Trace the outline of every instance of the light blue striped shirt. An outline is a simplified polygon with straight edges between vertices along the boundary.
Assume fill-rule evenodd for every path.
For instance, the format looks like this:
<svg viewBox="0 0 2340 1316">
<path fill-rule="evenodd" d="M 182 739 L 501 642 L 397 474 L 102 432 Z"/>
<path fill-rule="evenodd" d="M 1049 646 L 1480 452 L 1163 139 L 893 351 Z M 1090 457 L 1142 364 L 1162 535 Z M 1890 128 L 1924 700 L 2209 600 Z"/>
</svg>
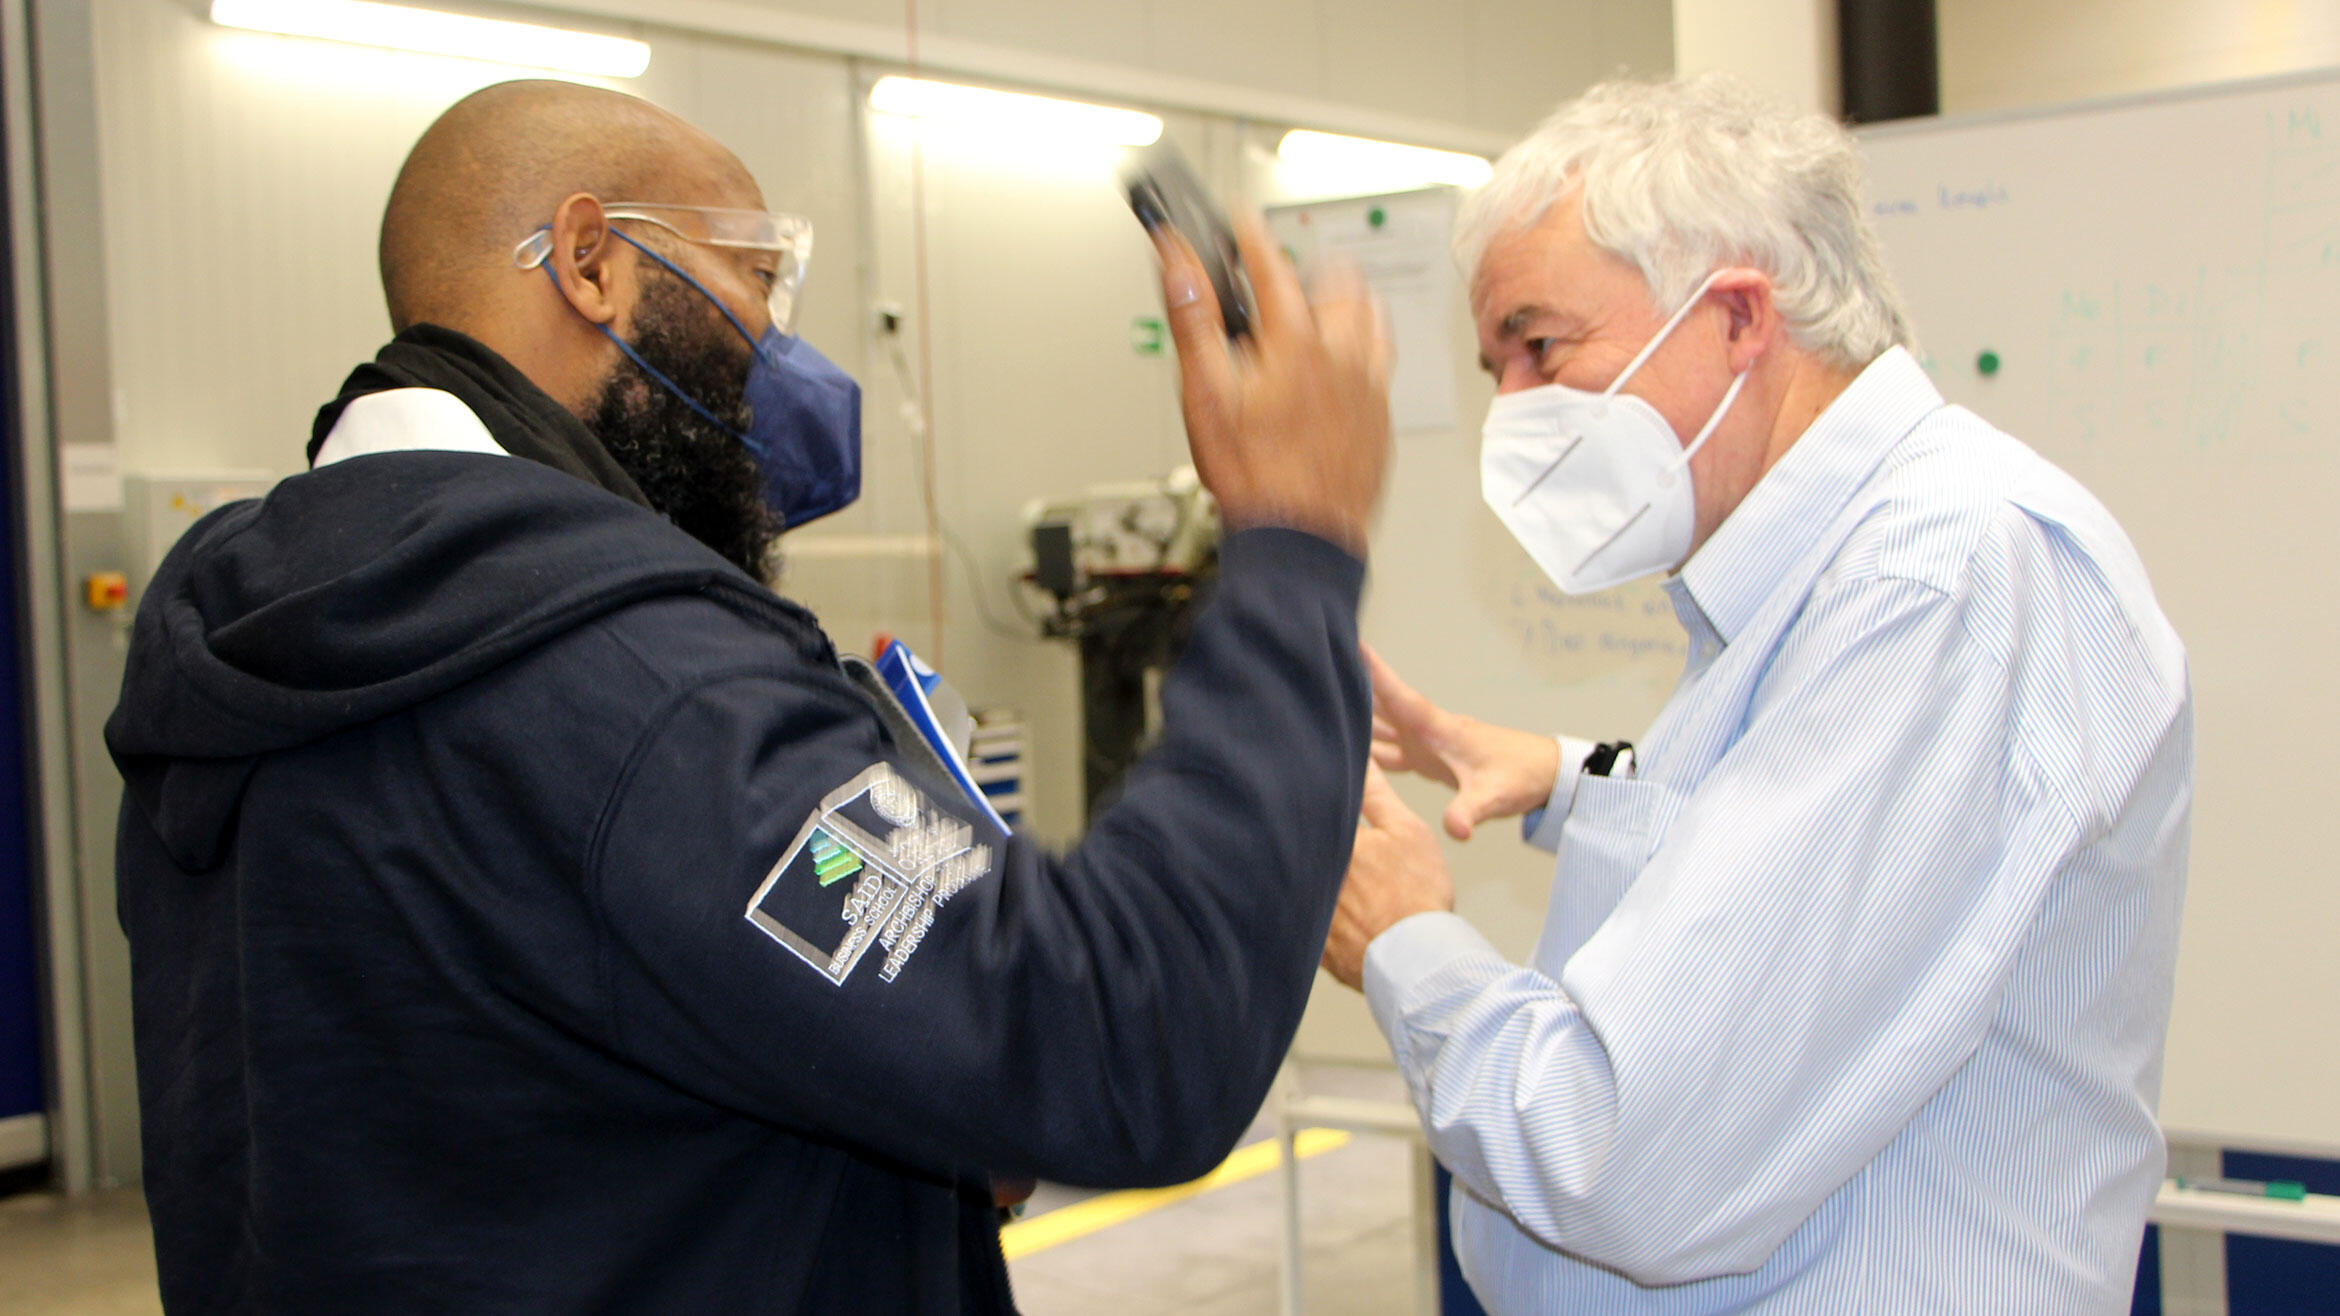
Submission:
<svg viewBox="0 0 2340 1316">
<path fill-rule="evenodd" d="M 1417 914 L 1375 939 L 1364 984 L 1439 1158 L 1455 1173 L 1455 1245 L 1471 1283 L 1494 1313 L 2125 1313 L 2144 1219 L 2165 1163 L 2154 1115 L 2172 990 L 2191 801 L 2192 717 L 2184 655 L 2122 530 L 2088 492 L 2021 444 L 1944 402 L 1906 351 L 1875 361 L 1818 419 L 1668 586 L 1691 645 L 1683 681 L 1640 744 L 1636 778 L 1582 777 L 1543 822 L 1560 855 L 1547 921 L 1531 966 L 1510 964 L 1458 915 Z"/>
</svg>

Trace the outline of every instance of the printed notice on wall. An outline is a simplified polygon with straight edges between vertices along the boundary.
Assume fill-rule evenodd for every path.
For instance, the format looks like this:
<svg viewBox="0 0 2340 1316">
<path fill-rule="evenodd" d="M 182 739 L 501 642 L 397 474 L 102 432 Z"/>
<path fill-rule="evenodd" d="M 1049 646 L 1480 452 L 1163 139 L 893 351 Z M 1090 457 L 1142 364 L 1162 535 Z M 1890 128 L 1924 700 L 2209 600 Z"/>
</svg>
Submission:
<svg viewBox="0 0 2340 1316">
<path fill-rule="evenodd" d="M 1354 261 L 1386 306 L 1395 353 L 1391 382 L 1392 424 L 1398 430 L 1451 430 L 1457 421 L 1452 308 L 1459 293 L 1448 246 L 1456 204 L 1453 189 L 1439 188 L 1419 192 L 1270 208 L 1268 215 L 1271 231 L 1303 271 L 1331 257 Z"/>
<path fill-rule="evenodd" d="M 65 443 L 59 449 L 60 503 L 66 513 L 121 511 L 124 506 L 124 494 L 116 445 L 109 443 Z"/>
</svg>

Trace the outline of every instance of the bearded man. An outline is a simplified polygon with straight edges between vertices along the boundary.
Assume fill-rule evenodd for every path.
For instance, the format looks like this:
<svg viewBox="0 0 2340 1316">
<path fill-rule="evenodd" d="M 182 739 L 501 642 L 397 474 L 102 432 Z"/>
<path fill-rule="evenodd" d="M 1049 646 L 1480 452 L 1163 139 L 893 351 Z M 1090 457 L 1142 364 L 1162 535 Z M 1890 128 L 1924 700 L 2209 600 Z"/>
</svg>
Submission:
<svg viewBox="0 0 2340 1316">
<path fill-rule="evenodd" d="M 1164 691 L 1165 740 L 1079 847 L 1062 857 L 996 827 L 921 763 L 845 673 L 814 618 L 760 581 L 774 533 L 850 501 L 857 484 L 857 391 L 788 329 L 808 236 L 716 141 L 644 101 L 564 83 L 493 86 L 455 105 L 421 137 L 395 185 L 382 226 L 381 266 L 396 338 L 318 416 L 309 470 L 192 528 L 142 600 L 109 744 L 129 784 L 120 820 L 120 909 L 130 939 L 148 1190 L 165 1304 L 173 1311 L 1011 1312 L 991 1176 L 1116 1185 L 1176 1183 L 1209 1169 L 1253 1118 L 1302 1011 L 1349 848 L 1371 728 L 1354 630 L 1365 526 L 1387 455 L 1385 371 L 1362 297 L 1311 304 L 1253 231 L 1247 255 L 1262 315 L 1238 373 L 1191 251 L 1168 242 L 1164 271 L 1197 465 L 1226 514 L 1220 585 Z"/>
</svg>

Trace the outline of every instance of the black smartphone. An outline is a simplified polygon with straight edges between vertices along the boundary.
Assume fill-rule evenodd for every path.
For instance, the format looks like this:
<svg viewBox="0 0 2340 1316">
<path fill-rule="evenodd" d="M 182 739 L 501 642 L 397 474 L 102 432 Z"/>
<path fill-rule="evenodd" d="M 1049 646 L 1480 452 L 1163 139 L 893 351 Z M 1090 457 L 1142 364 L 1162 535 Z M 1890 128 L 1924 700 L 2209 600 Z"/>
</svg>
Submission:
<svg viewBox="0 0 2340 1316">
<path fill-rule="evenodd" d="M 1181 233 L 1200 258 L 1216 294 L 1229 339 L 1249 334 L 1253 317 L 1250 291 L 1232 229 L 1175 146 L 1164 140 L 1133 154 L 1121 177 L 1132 211 L 1149 230 L 1163 225 Z"/>
</svg>

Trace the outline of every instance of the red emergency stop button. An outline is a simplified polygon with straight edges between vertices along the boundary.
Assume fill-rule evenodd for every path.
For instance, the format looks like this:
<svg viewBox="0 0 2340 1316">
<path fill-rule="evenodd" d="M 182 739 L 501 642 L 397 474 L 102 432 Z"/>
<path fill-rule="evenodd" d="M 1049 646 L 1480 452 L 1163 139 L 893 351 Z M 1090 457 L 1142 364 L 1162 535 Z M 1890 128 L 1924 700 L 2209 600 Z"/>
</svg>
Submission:
<svg viewBox="0 0 2340 1316">
<path fill-rule="evenodd" d="M 87 604 L 92 610 L 104 612 L 120 609 L 127 603 L 129 591 L 126 575 L 121 572 L 98 572 L 87 577 L 85 583 L 85 596 Z"/>
</svg>

